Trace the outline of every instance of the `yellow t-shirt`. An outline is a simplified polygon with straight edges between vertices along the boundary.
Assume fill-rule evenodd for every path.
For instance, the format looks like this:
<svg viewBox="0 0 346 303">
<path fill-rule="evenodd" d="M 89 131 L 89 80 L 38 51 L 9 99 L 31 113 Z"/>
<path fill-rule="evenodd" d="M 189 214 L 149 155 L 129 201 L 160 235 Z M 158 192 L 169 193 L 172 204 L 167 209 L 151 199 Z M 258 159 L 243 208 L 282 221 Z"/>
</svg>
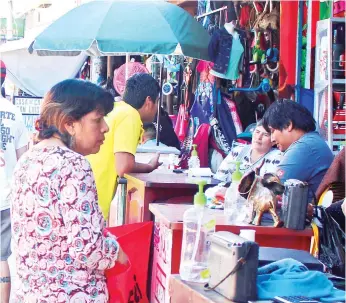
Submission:
<svg viewBox="0 0 346 303">
<path fill-rule="evenodd" d="M 115 168 L 115 158 L 114 154 L 117 152 L 126 152 L 135 155 L 137 147 L 143 133 L 143 125 L 139 114 L 137 110 L 123 101 L 115 102 L 113 111 L 109 113 L 105 119 L 109 127 L 109 132 L 105 134 L 105 140 L 98 153 L 87 157 L 91 165 L 94 174 L 98 195 L 99 205 L 105 218 L 108 219 L 110 207 L 110 205 L 115 193 L 117 185 L 117 174 Z"/>
</svg>

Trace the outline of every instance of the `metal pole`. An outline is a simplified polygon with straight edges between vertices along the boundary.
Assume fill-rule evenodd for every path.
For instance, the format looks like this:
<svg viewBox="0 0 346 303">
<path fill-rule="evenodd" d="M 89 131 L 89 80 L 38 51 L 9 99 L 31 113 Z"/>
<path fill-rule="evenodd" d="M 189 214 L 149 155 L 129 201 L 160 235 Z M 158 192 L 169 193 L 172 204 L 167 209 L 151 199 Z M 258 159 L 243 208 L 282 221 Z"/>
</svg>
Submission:
<svg viewBox="0 0 346 303">
<path fill-rule="evenodd" d="M 213 14 L 217 12 L 222 11 L 228 8 L 226 7 L 228 6 L 223 6 L 225 7 L 222 7 L 218 9 L 211 11 L 207 13 L 202 14 L 196 17 L 197 20 L 203 17 Z"/>
<path fill-rule="evenodd" d="M 306 56 L 306 63 L 305 82 L 305 87 L 306 89 L 310 89 L 310 82 L 311 62 L 311 54 L 312 34 L 312 22 L 313 4 L 313 0 L 308 0 L 308 8 L 307 12 L 308 16 L 307 23 L 307 42 L 306 51 L 307 49 Z"/>
<path fill-rule="evenodd" d="M 157 119 L 157 123 L 156 140 L 156 145 L 159 146 L 160 138 L 160 118 L 161 106 L 163 97 L 162 88 L 163 84 L 164 68 L 164 55 L 163 58 L 161 65 L 160 74 L 160 97 L 158 103 Z"/>
<path fill-rule="evenodd" d="M 8 0 L 8 12 L 6 34 L 6 40 L 12 40 L 13 38 L 13 5 L 12 0 Z"/>
<path fill-rule="evenodd" d="M 301 73 L 302 53 L 302 29 L 303 19 L 304 5 L 304 1 L 298 1 L 298 16 L 297 37 L 296 58 L 296 82 L 295 101 L 299 103 L 300 103 L 300 99 L 301 79 Z"/>
<path fill-rule="evenodd" d="M 129 70 L 130 54 L 128 53 L 126 53 L 126 62 L 125 77 L 126 82 L 129 77 Z"/>
</svg>

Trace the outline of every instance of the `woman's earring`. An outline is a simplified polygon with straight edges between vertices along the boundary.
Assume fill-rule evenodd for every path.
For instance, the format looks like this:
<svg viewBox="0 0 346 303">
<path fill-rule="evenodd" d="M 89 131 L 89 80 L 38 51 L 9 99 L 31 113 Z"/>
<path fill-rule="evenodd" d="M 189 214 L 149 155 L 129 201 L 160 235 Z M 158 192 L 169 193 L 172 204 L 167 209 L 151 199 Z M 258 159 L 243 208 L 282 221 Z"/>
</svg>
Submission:
<svg viewBox="0 0 346 303">
<path fill-rule="evenodd" d="M 68 146 L 71 150 L 75 145 L 75 141 L 76 143 L 75 136 L 76 135 L 71 135 L 69 138 L 69 146 Z"/>
</svg>

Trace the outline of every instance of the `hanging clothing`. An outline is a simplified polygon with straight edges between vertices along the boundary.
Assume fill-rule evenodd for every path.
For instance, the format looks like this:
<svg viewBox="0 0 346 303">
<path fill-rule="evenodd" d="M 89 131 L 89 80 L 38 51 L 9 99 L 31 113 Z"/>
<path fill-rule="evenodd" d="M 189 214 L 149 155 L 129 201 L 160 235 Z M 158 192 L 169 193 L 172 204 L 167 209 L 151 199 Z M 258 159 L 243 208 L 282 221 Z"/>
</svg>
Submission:
<svg viewBox="0 0 346 303">
<path fill-rule="evenodd" d="M 236 131 L 237 135 L 241 134 L 243 131 L 243 129 L 241 121 L 237 111 L 236 103 L 225 96 L 222 96 L 228 107 L 231 113 L 234 124 Z"/>
<path fill-rule="evenodd" d="M 229 64 L 234 61 L 230 58 L 232 54 L 231 52 L 233 45 L 235 39 L 233 37 L 224 27 L 221 29 L 215 31 L 210 41 L 208 48 L 209 57 L 214 64 L 213 71 L 223 74 L 227 72 Z M 236 60 L 234 60 L 238 62 L 238 72 L 243 72 L 248 64 L 248 58 L 247 51 L 243 51 L 247 49 L 246 38 L 243 33 L 239 33 L 239 41 L 243 49 L 241 56 Z M 237 45 L 234 49 L 237 55 L 240 51 L 240 45 L 236 42 Z"/>
<path fill-rule="evenodd" d="M 236 39 L 237 38 L 233 38 L 232 48 L 231 49 L 229 57 L 228 55 L 229 60 L 228 67 L 225 73 L 220 73 L 212 69 L 210 73 L 215 76 L 221 78 L 231 80 L 237 80 L 239 77 L 239 63 L 241 59 L 244 52 L 244 48 L 242 44 L 241 43 L 240 38 Z"/>
</svg>

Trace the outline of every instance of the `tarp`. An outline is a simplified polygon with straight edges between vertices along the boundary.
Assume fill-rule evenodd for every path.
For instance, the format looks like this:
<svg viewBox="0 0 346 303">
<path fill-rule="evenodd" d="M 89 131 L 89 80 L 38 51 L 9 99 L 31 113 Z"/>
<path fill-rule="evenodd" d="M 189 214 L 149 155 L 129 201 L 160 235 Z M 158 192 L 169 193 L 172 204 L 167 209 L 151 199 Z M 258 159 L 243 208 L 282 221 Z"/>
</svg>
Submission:
<svg viewBox="0 0 346 303">
<path fill-rule="evenodd" d="M 61 81 L 68 78 L 74 78 L 77 74 L 86 59 L 86 54 L 81 54 L 75 57 L 53 56 L 39 56 L 35 54 L 30 54 L 27 50 L 30 44 L 43 28 L 38 28 L 24 39 L 8 42 L 0 46 L 0 59 L 5 62 L 7 69 L 7 78 L 23 91 L 33 96 L 42 97 L 52 86 Z"/>
</svg>

